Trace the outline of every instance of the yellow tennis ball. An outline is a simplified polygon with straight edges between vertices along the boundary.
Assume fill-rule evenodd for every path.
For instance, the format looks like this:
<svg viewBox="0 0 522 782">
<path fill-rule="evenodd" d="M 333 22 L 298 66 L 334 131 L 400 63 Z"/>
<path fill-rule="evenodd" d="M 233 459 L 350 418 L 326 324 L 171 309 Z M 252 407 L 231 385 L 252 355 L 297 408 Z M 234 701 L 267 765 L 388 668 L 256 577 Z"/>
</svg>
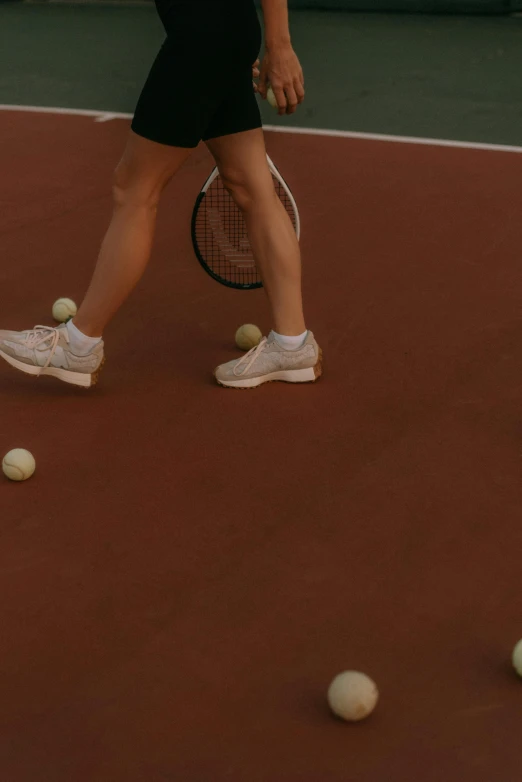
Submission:
<svg viewBox="0 0 522 782">
<path fill-rule="evenodd" d="M 278 108 L 277 100 L 273 90 L 271 86 L 269 86 L 267 90 L 267 100 L 270 106 L 276 109 Z"/>
<path fill-rule="evenodd" d="M 262 334 L 260 330 L 256 325 L 250 324 L 244 324 L 237 329 L 235 336 L 235 341 L 238 348 L 246 351 L 258 345 L 262 337 Z"/>
<path fill-rule="evenodd" d="M 513 666 L 518 675 L 522 677 L 522 639 L 515 646 L 512 655 L 512 660 Z"/>
<path fill-rule="evenodd" d="M 32 476 L 35 470 L 36 466 L 35 460 L 32 454 L 26 449 L 17 448 L 10 451 L 3 457 L 2 468 L 6 477 L 13 481 L 22 481 L 26 480 Z"/>
<path fill-rule="evenodd" d="M 327 695 L 328 702 L 333 714 L 347 721 L 359 721 L 371 714 L 377 703 L 379 695 L 377 687 L 373 680 L 363 673 L 355 671 L 345 671 L 336 676 L 331 683 Z"/>
<path fill-rule="evenodd" d="M 63 323 L 76 315 L 77 311 L 77 306 L 74 301 L 68 298 L 61 298 L 54 302 L 52 310 L 53 319 L 58 322 Z"/>
</svg>

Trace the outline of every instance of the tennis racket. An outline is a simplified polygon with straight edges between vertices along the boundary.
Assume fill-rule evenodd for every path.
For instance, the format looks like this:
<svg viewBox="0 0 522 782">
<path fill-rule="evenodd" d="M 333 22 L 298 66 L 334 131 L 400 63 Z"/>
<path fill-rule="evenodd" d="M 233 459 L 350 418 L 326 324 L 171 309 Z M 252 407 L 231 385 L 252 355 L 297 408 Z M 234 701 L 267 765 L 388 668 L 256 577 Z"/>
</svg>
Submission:
<svg viewBox="0 0 522 782">
<path fill-rule="evenodd" d="M 205 271 L 218 282 L 230 288 L 245 290 L 254 289 L 262 287 L 262 282 L 248 238 L 245 222 L 241 212 L 226 189 L 216 166 L 205 183 L 196 201 L 192 218 L 192 239 L 196 257 Z M 290 189 L 271 160 L 267 155 L 268 163 L 277 193 L 291 219 L 298 239 L 300 238 L 300 218 L 297 205 Z"/>
</svg>

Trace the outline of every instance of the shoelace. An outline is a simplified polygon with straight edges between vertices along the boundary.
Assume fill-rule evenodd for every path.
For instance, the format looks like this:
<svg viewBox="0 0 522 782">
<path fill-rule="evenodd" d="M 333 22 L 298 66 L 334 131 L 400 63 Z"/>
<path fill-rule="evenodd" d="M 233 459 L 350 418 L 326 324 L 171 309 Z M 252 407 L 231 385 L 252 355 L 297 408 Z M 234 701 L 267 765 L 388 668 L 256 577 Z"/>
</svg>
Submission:
<svg viewBox="0 0 522 782">
<path fill-rule="evenodd" d="M 250 350 L 241 358 L 236 363 L 233 370 L 234 375 L 238 377 L 246 373 L 251 367 L 259 355 L 264 349 L 267 344 L 267 338 L 263 337 L 258 345 Z M 246 366 L 239 372 L 235 371 L 244 364 L 246 362 Z"/>
<path fill-rule="evenodd" d="M 59 340 L 60 335 L 57 328 L 54 328 L 40 325 L 36 325 L 33 330 L 29 331 L 25 339 L 23 344 L 30 349 L 34 349 L 47 342 L 49 342 L 49 355 L 45 364 L 41 367 L 40 367 L 38 375 L 49 366 L 55 353 Z"/>
</svg>

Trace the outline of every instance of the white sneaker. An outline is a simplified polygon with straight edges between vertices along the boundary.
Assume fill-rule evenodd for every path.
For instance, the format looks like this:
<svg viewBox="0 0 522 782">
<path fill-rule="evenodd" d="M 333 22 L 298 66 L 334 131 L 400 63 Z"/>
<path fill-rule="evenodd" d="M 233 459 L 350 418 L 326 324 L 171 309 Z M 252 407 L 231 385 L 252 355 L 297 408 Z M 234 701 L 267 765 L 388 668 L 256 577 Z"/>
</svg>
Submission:
<svg viewBox="0 0 522 782">
<path fill-rule="evenodd" d="M 95 386 L 104 363 L 104 345 L 102 340 L 87 356 L 78 356 L 73 353 L 69 344 L 69 336 L 66 325 L 56 328 L 37 326 L 32 330 L 20 332 L 8 331 L 0 331 L 0 356 L 12 366 L 27 374 L 35 376 L 50 375 L 70 384 L 87 388 Z"/>
<path fill-rule="evenodd" d="M 218 383 L 223 386 L 243 389 L 256 387 L 267 382 L 280 381 L 294 383 L 313 382 L 322 375 L 322 352 L 317 343 L 312 332 L 308 332 L 304 344 L 296 350 L 286 350 L 280 346 L 272 334 L 267 338 L 263 338 L 259 345 L 240 358 L 219 366 L 215 371 L 215 377 Z"/>
</svg>

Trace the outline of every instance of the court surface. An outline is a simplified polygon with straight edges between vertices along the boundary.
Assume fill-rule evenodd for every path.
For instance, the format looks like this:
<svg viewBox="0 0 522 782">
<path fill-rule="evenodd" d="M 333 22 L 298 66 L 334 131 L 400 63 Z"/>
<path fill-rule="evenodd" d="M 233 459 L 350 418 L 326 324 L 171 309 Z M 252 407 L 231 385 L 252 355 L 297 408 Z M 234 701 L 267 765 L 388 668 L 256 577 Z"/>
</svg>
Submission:
<svg viewBox="0 0 522 782">
<path fill-rule="evenodd" d="M 0 553 L 1 633 L 0 769 L 8 782 L 223 782 L 384 782 L 517 781 L 522 773 L 519 743 L 521 686 L 508 665 L 511 648 L 522 634 L 519 592 L 522 487 L 520 230 L 522 157 L 516 147 L 500 149 L 355 137 L 338 128 L 336 134 L 267 132 L 268 152 L 281 165 L 301 207 L 307 316 L 325 354 L 325 375 L 317 384 L 300 387 L 272 384 L 246 394 L 217 388 L 210 375 L 215 364 L 236 356 L 232 335 L 243 321 L 271 328 L 262 292 L 227 291 L 205 276 L 193 256 L 188 227 L 194 200 L 212 165 L 204 148 L 197 151 L 170 186 L 161 208 L 154 258 L 143 281 L 106 334 L 108 361 L 97 390 L 87 393 L 44 379 L 36 381 L 0 365 L 0 450 L 26 446 L 37 457 L 37 474 L 25 484 L 0 483 Z M 110 182 L 128 127 L 128 119 L 8 110 L 0 112 L 1 326 L 18 329 L 49 321 L 52 302 L 59 296 L 82 297 L 110 210 Z M 362 669 L 377 681 L 382 695 L 378 709 L 366 722 L 348 726 L 330 717 L 323 696 L 332 677 L 345 668 Z"/>
</svg>

